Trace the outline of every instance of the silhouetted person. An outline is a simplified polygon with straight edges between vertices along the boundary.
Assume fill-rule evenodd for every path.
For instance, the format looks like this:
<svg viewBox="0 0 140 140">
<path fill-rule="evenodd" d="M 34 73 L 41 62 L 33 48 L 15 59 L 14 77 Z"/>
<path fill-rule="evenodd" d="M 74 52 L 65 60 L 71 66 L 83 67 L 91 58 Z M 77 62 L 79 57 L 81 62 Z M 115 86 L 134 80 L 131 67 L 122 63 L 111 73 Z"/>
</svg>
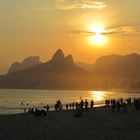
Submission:
<svg viewBox="0 0 140 140">
<path fill-rule="evenodd" d="M 72 106 L 73 110 L 75 105 L 73 101 Z"/>
<path fill-rule="evenodd" d="M 116 105 L 118 113 L 119 111 L 120 113 L 120 109 L 121 105 L 119 101 L 117 101 Z"/>
<path fill-rule="evenodd" d="M 85 110 L 88 110 L 88 106 L 89 104 L 87 100 L 85 100 Z"/>
<path fill-rule="evenodd" d="M 62 105 L 60 100 L 58 100 L 56 104 L 57 104 L 57 108 L 59 108 L 59 110 L 62 110 Z"/>
<path fill-rule="evenodd" d="M 77 110 L 79 108 L 79 104 L 76 102 L 75 106 Z"/>
<path fill-rule="evenodd" d="M 56 111 L 58 108 L 58 104 L 56 103 L 54 107 Z"/>
<path fill-rule="evenodd" d="M 49 111 L 50 107 L 47 103 L 46 110 Z"/>
<path fill-rule="evenodd" d="M 84 105 L 84 102 L 81 98 L 80 107 L 81 108 L 83 109 Z"/>
<path fill-rule="evenodd" d="M 62 110 L 62 104 L 60 104 L 59 107 L 60 110 Z"/>
<path fill-rule="evenodd" d="M 120 99 L 120 104 L 123 104 L 123 98 Z"/>
<path fill-rule="evenodd" d="M 115 103 L 112 103 L 111 108 L 112 106 L 112 111 L 115 111 Z"/>
<path fill-rule="evenodd" d="M 66 106 L 67 111 L 69 106 L 67 103 Z"/>
<path fill-rule="evenodd" d="M 112 99 L 111 102 L 112 111 L 115 111 L 116 104 L 116 100 L 114 99 Z"/>
<path fill-rule="evenodd" d="M 90 108 L 92 109 L 94 106 L 94 101 L 92 99 L 90 103 Z"/>
<path fill-rule="evenodd" d="M 110 105 L 110 100 L 105 100 L 105 103 L 106 107 Z"/>
</svg>

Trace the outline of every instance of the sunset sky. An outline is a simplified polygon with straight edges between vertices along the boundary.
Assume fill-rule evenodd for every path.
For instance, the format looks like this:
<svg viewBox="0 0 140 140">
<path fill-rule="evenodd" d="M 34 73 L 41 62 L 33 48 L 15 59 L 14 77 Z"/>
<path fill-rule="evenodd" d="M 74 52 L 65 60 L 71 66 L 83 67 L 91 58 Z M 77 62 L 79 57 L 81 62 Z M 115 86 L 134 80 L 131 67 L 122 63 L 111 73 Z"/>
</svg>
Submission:
<svg viewBox="0 0 140 140">
<path fill-rule="evenodd" d="M 140 53 L 140 0 L 73 0 L 0 0 L 0 74 L 5 73 L 11 64 L 16 61 L 20 61 L 26 57 L 31 56 L 40 56 L 42 61 L 44 62 L 48 60 L 58 48 L 62 49 L 66 55 L 68 54 L 72 54 L 75 61 L 78 61 L 88 63 L 94 63 L 97 58 L 103 55 L 118 54 Z"/>
</svg>

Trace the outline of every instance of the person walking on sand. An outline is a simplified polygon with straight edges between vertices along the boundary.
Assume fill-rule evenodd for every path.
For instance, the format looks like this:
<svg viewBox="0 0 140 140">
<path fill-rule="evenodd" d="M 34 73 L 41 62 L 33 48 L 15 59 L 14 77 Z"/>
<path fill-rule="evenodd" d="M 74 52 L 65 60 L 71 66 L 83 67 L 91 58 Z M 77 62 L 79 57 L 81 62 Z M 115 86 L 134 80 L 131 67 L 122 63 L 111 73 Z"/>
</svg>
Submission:
<svg viewBox="0 0 140 140">
<path fill-rule="evenodd" d="M 121 105 L 119 101 L 118 100 L 116 104 L 117 108 L 117 111 L 120 112 L 120 109 Z"/>
<path fill-rule="evenodd" d="M 84 107 L 84 102 L 81 98 L 80 107 L 81 108 L 83 109 Z"/>
<path fill-rule="evenodd" d="M 77 110 L 79 108 L 79 104 L 76 102 L 75 106 Z"/>
<path fill-rule="evenodd" d="M 94 101 L 92 99 L 90 103 L 90 108 L 92 109 L 94 106 Z"/>
<path fill-rule="evenodd" d="M 88 106 L 89 104 L 86 98 L 85 103 L 85 110 L 88 110 Z"/>
<path fill-rule="evenodd" d="M 115 110 L 116 105 L 116 101 L 117 100 L 113 99 L 111 105 L 113 113 Z"/>
<path fill-rule="evenodd" d="M 62 104 L 60 100 L 59 100 L 55 103 L 57 104 L 57 108 L 60 110 L 62 110 Z"/>
<path fill-rule="evenodd" d="M 121 98 L 120 101 L 121 104 L 123 104 L 123 98 Z"/>
<path fill-rule="evenodd" d="M 75 105 L 73 101 L 72 105 L 72 109 L 74 109 Z"/>
<path fill-rule="evenodd" d="M 58 106 L 57 102 L 54 106 L 55 111 L 57 111 L 58 107 Z"/>
<path fill-rule="evenodd" d="M 49 111 L 50 107 L 47 103 L 46 110 Z"/>
<path fill-rule="evenodd" d="M 67 102 L 66 107 L 66 109 L 67 111 L 69 106 Z"/>
</svg>

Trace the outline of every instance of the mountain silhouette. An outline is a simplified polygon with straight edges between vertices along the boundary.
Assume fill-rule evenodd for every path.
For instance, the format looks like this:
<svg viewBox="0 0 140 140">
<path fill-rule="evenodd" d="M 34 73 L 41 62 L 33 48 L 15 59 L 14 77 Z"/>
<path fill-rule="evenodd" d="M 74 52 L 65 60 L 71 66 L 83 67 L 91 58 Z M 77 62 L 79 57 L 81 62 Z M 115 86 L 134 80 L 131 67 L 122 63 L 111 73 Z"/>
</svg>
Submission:
<svg viewBox="0 0 140 140">
<path fill-rule="evenodd" d="M 104 90 L 112 89 L 135 90 L 133 89 L 138 90 L 140 89 L 140 55 L 136 54 L 131 54 L 127 55 L 117 55 L 103 56 L 97 59 L 95 63 L 92 67 L 92 74 L 94 78 L 93 82 L 95 87 L 99 89 L 106 89 Z"/>
<path fill-rule="evenodd" d="M 10 68 L 9 67 L 8 73 L 10 73 L 21 70 L 28 68 L 41 63 L 40 60 L 39 56 L 31 56 L 29 57 L 24 59 L 21 63 L 17 62 L 13 63 Z"/>
<path fill-rule="evenodd" d="M 100 58 L 95 61 L 97 62 L 93 65 L 92 69 L 92 73 L 97 76 L 103 77 L 120 78 L 131 79 L 133 80 L 140 79 L 140 55 L 136 54 L 131 54 L 129 55 L 124 56 L 118 55 L 113 55 L 100 57 Z"/>
<path fill-rule="evenodd" d="M 84 89 L 92 90 L 95 89 L 100 89 L 119 88 L 130 87 L 134 89 L 136 87 L 140 87 L 140 55 L 136 54 L 124 55 L 125 56 L 120 55 L 116 55 L 104 56 L 101 57 L 96 60 L 95 64 L 91 65 L 87 65 L 83 63 L 79 63 L 80 67 L 77 66 L 78 64 L 74 62 L 72 55 L 65 56 L 62 50 L 58 49 L 49 61 L 45 63 L 40 63 L 24 69 L 9 73 L 5 75 L 0 76 L 0 88 L 4 88 L 33 89 Z M 91 72 L 88 72 L 89 68 Z M 87 72 L 85 69 L 88 69 Z"/>
<path fill-rule="evenodd" d="M 0 76 L 0 88 L 13 88 L 32 89 L 87 89 L 91 88 L 92 81 L 91 83 L 92 78 L 91 79 L 91 74 L 85 70 L 76 66 L 71 55 L 69 55 L 65 57 L 63 51 L 60 49 L 56 51 L 51 60 L 45 63 L 39 64 L 23 70 L 18 71 L 4 75 Z M 91 84 L 90 84 L 89 84 L 90 81 Z"/>
<path fill-rule="evenodd" d="M 62 50 L 60 49 L 59 48 L 53 56 L 51 60 L 52 62 L 56 63 L 62 61 L 64 58 L 64 54 Z"/>
</svg>

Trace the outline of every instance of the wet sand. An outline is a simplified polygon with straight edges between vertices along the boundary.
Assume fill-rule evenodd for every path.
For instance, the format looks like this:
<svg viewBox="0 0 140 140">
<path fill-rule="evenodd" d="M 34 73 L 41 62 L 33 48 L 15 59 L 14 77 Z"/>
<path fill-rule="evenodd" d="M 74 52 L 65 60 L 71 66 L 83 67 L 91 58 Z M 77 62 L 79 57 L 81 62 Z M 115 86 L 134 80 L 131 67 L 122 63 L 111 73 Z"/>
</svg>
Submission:
<svg viewBox="0 0 140 140">
<path fill-rule="evenodd" d="M 110 108 L 106 109 L 103 107 L 99 107 L 95 109 L 85 112 L 84 111 L 83 117 L 79 118 L 74 118 L 75 110 L 68 111 L 52 112 L 48 112 L 48 116 L 37 117 L 28 114 L 8 115 L 1 115 L 0 118 L 0 140 L 89 140 L 87 139 L 94 140 L 136 140 L 140 139 L 140 111 L 135 111 L 134 107 L 129 105 L 127 114 L 122 112 L 124 111 L 118 112 L 113 112 L 109 109 Z"/>
</svg>

